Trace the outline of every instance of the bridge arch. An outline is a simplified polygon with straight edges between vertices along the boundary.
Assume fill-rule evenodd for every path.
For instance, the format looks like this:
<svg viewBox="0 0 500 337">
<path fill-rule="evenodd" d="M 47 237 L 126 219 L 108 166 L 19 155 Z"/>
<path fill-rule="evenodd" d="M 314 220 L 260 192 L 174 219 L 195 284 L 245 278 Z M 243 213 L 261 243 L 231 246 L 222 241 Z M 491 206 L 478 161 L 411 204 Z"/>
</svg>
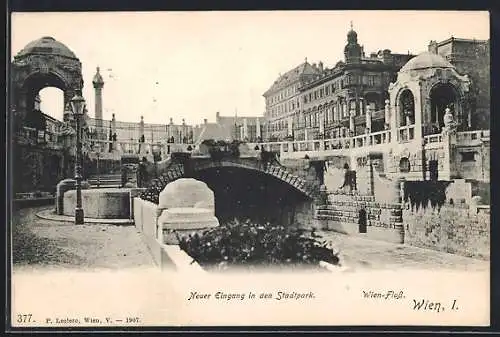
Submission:
<svg viewBox="0 0 500 337">
<path fill-rule="evenodd" d="M 219 161 L 205 160 L 191 160 L 184 164 L 180 163 L 173 164 L 157 179 L 153 180 L 151 184 L 141 197 L 146 200 L 153 190 L 159 194 L 169 183 L 181 178 L 193 178 L 204 182 L 214 191 L 216 208 L 216 214 L 219 219 L 243 218 L 285 224 L 294 223 L 297 209 L 309 208 L 316 195 L 317 189 L 314 185 L 309 185 L 304 179 L 288 172 L 284 167 L 276 165 L 264 165 L 259 161 L 245 161 L 236 159 Z M 158 199 L 150 201 L 158 203 Z"/>
</svg>

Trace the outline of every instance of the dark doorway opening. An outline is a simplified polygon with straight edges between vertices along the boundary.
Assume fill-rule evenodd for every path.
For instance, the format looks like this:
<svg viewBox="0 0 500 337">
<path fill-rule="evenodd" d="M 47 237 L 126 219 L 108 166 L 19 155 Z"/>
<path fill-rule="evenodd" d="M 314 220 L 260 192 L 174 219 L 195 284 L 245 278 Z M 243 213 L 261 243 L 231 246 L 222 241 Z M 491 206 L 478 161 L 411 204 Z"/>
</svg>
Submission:
<svg viewBox="0 0 500 337">
<path fill-rule="evenodd" d="M 359 233 L 367 233 L 367 214 L 365 209 L 361 209 L 359 212 L 359 222 L 358 220 L 359 226 Z"/>
<path fill-rule="evenodd" d="M 437 181 L 438 179 L 438 161 L 436 160 L 430 160 L 429 163 L 429 172 L 430 180 L 433 181 Z"/>
</svg>

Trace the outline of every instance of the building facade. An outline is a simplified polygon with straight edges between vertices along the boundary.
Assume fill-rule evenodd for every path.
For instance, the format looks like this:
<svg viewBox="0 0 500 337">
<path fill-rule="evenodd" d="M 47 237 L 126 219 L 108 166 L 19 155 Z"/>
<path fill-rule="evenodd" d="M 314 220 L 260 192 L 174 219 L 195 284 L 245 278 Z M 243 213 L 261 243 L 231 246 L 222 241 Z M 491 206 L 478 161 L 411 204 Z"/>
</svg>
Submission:
<svg viewBox="0 0 500 337">
<path fill-rule="evenodd" d="M 347 44 L 344 50 L 345 60 L 339 62 L 331 69 L 325 69 L 311 80 L 306 82 L 299 88 L 302 107 L 294 116 L 294 126 L 296 139 L 301 140 L 325 138 L 337 138 L 364 134 L 368 128 L 370 133 L 384 130 L 387 126 L 384 109 L 385 101 L 388 97 L 387 89 L 397 72 L 414 55 L 404 54 L 394 54 L 389 50 L 383 50 L 366 57 L 362 47 L 358 44 L 356 31 L 352 30 L 347 35 Z"/>
<path fill-rule="evenodd" d="M 265 99 L 266 110 L 264 115 L 265 119 L 264 138 L 268 140 L 282 140 L 293 137 L 293 117 L 302 107 L 299 89 L 306 81 L 313 79 L 315 75 L 320 74 L 323 70 L 323 63 L 310 65 L 307 61 L 290 70 L 283 75 L 280 75 L 267 91 L 263 95 Z"/>
</svg>

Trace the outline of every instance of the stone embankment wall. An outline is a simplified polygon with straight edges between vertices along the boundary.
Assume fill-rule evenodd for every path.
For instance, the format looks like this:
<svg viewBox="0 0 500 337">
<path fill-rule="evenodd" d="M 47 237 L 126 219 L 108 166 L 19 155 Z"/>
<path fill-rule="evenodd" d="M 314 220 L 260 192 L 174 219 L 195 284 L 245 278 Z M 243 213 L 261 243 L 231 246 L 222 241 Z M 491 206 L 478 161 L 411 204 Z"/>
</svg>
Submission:
<svg viewBox="0 0 500 337">
<path fill-rule="evenodd" d="M 405 230 L 405 243 L 411 245 L 423 248 L 427 248 L 450 253 L 487 260 L 490 256 L 490 216 L 489 207 L 481 207 L 477 208 L 462 204 L 446 205 L 438 209 L 430 206 L 403 210 L 403 219 Z"/>
<path fill-rule="evenodd" d="M 329 205 L 317 206 L 316 211 L 314 225 L 319 228 L 331 230 L 346 234 L 365 236 L 369 238 L 397 243 L 403 243 L 404 235 L 401 206 L 400 204 L 380 203 L 376 202 L 374 196 L 343 195 L 345 194 L 330 194 Z M 366 222 L 366 233 L 360 233 L 360 216 L 365 216 Z"/>
<path fill-rule="evenodd" d="M 319 186 L 323 183 L 323 172 L 319 166 L 315 166 L 309 159 L 281 159 L 281 165 L 285 167 L 286 171 L 304 180 L 305 184 L 312 190 L 319 190 Z"/>
</svg>

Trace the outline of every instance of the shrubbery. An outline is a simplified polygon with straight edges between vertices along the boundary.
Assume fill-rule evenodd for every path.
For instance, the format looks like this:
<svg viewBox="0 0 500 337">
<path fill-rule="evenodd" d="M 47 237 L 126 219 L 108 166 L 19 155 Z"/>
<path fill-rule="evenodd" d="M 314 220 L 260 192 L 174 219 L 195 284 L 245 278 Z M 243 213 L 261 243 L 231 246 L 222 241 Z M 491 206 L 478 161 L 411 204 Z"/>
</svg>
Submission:
<svg viewBox="0 0 500 337">
<path fill-rule="evenodd" d="M 277 267 L 284 266 L 317 266 L 321 260 L 335 265 L 339 264 L 339 259 L 327 242 L 320 242 L 314 231 L 282 226 L 275 226 L 270 224 L 262 225 L 246 222 L 240 222 L 236 220 L 206 231 L 201 235 L 196 234 L 179 238 L 179 246 L 203 267 L 226 269 L 232 267 L 244 266 L 249 268 L 267 266 Z"/>
</svg>

